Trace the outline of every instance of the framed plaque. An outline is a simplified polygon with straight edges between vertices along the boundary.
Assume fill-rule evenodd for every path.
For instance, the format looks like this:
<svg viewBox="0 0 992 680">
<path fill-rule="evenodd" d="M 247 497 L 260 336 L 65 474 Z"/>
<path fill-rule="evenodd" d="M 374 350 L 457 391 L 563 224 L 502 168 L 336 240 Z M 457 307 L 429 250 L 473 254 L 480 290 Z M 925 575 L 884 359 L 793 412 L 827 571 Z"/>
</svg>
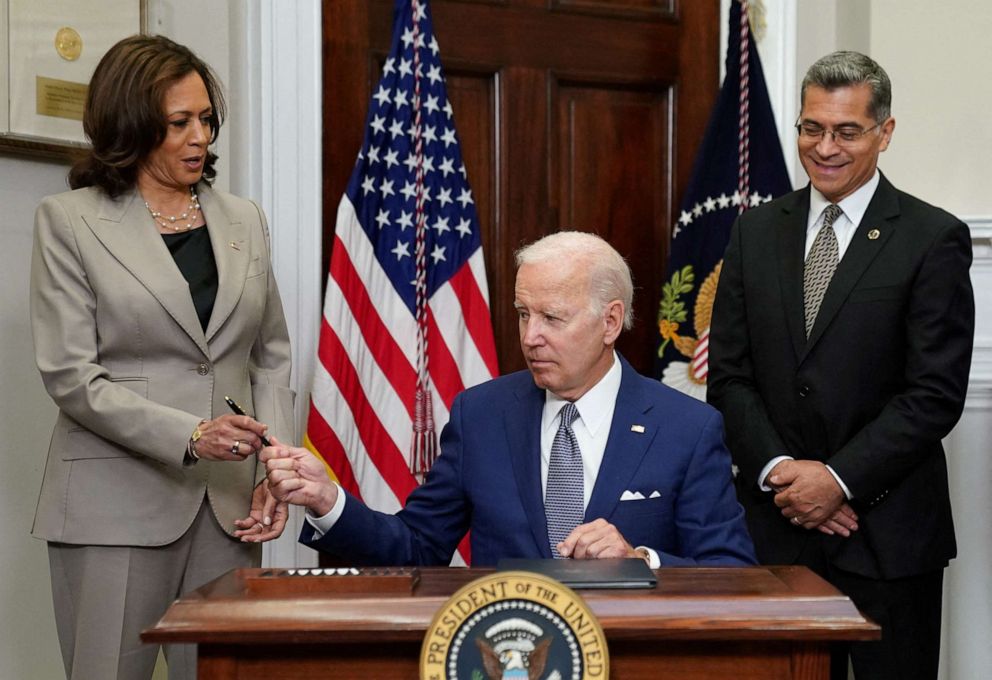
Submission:
<svg viewBox="0 0 992 680">
<path fill-rule="evenodd" d="M 55 158 L 68 159 L 86 145 L 81 122 L 89 80 L 98 62 L 110 47 L 122 38 L 145 31 L 146 0 L 88 0 L 84 2 L 66 2 L 62 0 L 0 0 L 0 150 Z"/>
</svg>

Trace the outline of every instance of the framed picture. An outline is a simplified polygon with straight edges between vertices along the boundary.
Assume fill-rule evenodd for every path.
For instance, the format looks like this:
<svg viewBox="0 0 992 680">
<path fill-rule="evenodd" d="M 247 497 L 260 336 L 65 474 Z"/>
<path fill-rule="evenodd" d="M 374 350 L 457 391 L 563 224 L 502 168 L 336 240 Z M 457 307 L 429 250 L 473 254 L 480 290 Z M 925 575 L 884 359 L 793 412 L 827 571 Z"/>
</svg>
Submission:
<svg viewBox="0 0 992 680">
<path fill-rule="evenodd" d="M 87 0 L 83 2 L 66 2 L 62 0 L 0 0 L 0 151 L 69 160 L 86 146 L 82 125 L 82 117 L 89 80 L 98 62 L 110 47 L 122 38 L 145 31 L 146 0 Z"/>
</svg>

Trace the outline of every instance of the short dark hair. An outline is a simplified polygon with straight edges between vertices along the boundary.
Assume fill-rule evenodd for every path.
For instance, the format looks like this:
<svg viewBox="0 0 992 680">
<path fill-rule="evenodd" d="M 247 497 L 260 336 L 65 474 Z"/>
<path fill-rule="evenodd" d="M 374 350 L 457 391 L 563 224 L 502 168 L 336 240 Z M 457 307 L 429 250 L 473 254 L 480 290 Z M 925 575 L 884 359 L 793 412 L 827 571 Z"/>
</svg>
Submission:
<svg viewBox="0 0 992 680">
<path fill-rule="evenodd" d="M 885 121 L 891 114 L 891 85 L 889 77 L 883 68 L 870 57 L 854 51 L 838 51 L 820 58 L 808 70 L 801 84 L 801 103 L 804 104 L 807 87 L 812 85 L 831 91 L 839 88 L 867 84 L 871 90 L 871 98 L 868 105 L 868 114 L 878 123 Z"/>
<path fill-rule="evenodd" d="M 92 147 L 69 171 L 68 182 L 71 189 L 96 185 L 113 198 L 134 187 L 137 180 L 137 170 L 148 155 L 165 140 L 167 121 L 162 107 L 166 90 L 193 72 L 202 77 L 212 108 L 210 117 L 211 143 L 215 142 L 226 113 L 226 105 L 219 81 L 209 66 L 188 48 L 162 36 L 136 35 L 118 41 L 100 60 L 90 81 L 83 117 L 83 130 Z M 215 163 L 218 157 L 208 150 L 204 163 L 203 177 L 208 184 L 216 176 Z"/>
</svg>

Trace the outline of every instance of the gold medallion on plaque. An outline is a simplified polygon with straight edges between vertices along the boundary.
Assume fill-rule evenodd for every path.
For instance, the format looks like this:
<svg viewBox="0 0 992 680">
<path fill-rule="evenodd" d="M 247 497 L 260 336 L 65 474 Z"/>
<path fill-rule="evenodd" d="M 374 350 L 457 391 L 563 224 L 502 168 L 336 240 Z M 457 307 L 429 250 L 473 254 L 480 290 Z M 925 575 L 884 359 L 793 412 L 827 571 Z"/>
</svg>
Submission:
<svg viewBox="0 0 992 680">
<path fill-rule="evenodd" d="M 476 580 L 463 587 L 444 603 L 434 617 L 423 642 L 420 658 L 420 678 L 428 680 L 478 680 L 508 678 L 523 680 L 592 680 L 609 677 L 609 662 L 606 638 L 599 623 L 585 602 L 574 591 L 555 580 L 532 572 L 508 571 L 495 573 Z"/>
<path fill-rule="evenodd" d="M 67 61 L 75 61 L 80 57 L 83 46 L 82 39 L 79 33 L 74 29 L 70 27 L 62 27 L 57 31 L 54 42 L 55 48 L 61 58 Z"/>
</svg>

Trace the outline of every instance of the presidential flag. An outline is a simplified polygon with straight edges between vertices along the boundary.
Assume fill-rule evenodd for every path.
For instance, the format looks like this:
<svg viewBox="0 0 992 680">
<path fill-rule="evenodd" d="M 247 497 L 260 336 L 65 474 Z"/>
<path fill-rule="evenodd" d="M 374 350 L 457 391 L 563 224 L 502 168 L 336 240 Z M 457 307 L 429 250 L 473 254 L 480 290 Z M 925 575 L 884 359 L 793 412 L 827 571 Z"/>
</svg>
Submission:
<svg viewBox="0 0 992 680">
<path fill-rule="evenodd" d="M 341 486 L 378 511 L 393 512 L 399 510 L 437 456 L 437 436 L 447 420 L 454 397 L 462 390 L 498 375 L 479 223 L 471 189 L 468 184 L 426 0 L 397 1 L 390 52 L 370 103 L 363 144 L 338 212 L 307 429 L 307 446 L 322 457 Z"/>
<path fill-rule="evenodd" d="M 659 329 L 656 374 L 664 383 L 705 401 L 708 360 L 708 341 L 711 312 L 723 257 L 733 222 L 739 213 L 790 191 L 791 187 L 756 47 L 751 35 L 746 2 L 731 2 L 725 78 L 694 165 L 692 176 L 673 229 L 668 266 L 668 279 L 663 288 L 658 317 Z"/>
</svg>

